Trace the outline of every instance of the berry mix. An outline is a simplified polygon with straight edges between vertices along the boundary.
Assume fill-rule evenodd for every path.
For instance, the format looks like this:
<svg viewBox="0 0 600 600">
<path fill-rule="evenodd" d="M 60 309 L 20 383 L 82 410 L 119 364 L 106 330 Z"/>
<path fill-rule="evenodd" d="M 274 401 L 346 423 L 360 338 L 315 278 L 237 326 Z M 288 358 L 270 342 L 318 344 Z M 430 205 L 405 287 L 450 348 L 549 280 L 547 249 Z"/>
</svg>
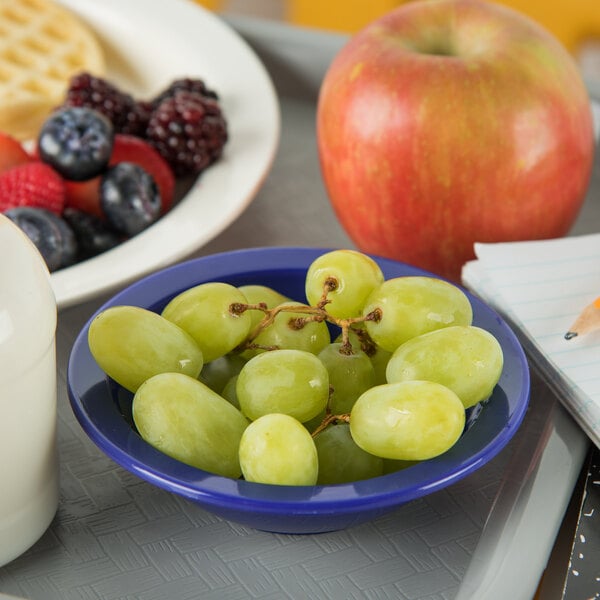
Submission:
<svg viewBox="0 0 600 600">
<path fill-rule="evenodd" d="M 173 81 L 152 100 L 138 100 L 105 79 L 83 72 L 71 78 L 63 103 L 44 121 L 32 151 L 27 151 L 19 141 L 0 131 L 0 211 L 18 225 L 37 247 L 52 272 L 99 254 L 114 247 L 145 229 L 167 212 L 177 200 L 178 182 L 198 175 L 220 158 L 228 138 L 227 124 L 216 93 L 208 88 L 201 79 L 183 78 Z"/>
</svg>

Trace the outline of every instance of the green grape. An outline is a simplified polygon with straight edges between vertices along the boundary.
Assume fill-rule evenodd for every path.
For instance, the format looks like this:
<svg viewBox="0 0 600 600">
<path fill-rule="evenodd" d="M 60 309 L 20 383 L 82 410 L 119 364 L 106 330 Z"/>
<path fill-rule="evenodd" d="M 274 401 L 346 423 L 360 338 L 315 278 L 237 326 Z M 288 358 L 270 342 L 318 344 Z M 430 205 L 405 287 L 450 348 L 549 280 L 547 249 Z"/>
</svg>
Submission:
<svg viewBox="0 0 600 600">
<path fill-rule="evenodd" d="M 237 397 L 242 411 L 251 421 L 269 413 L 281 413 L 289 415 L 302 422 L 310 420 L 326 408 L 329 391 L 329 383 L 327 370 L 320 360 L 313 354 L 305 351 L 284 349 L 271 351 L 260 354 L 248 361 L 239 373 L 236 386 Z"/>
<path fill-rule="evenodd" d="M 333 414 L 342 414 L 349 413 L 356 399 L 365 391 L 375 384 L 375 374 L 373 366 L 368 356 L 360 349 L 352 350 L 352 354 L 341 352 L 343 344 L 338 342 L 328 345 L 317 355 L 326 368 L 329 376 L 329 383 L 332 389 L 329 402 L 330 409 Z"/>
<path fill-rule="evenodd" d="M 243 293 L 247 300 L 248 304 L 256 304 L 265 303 L 268 309 L 274 308 L 282 303 L 290 301 L 290 299 L 282 294 L 271 288 L 266 286 L 250 284 L 249 285 L 239 286 L 238 289 Z M 263 319 L 264 313 L 260 310 L 255 309 L 247 311 L 251 318 L 251 331 Z"/>
<path fill-rule="evenodd" d="M 240 344 L 250 332 L 251 318 L 248 311 L 238 314 L 229 310 L 232 304 L 246 304 L 246 298 L 238 289 L 231 285 L 219 282 L 211 282 L 195 286 L 179 294 L 169 302 L 162 312 L 163 317 L 173 322 L 189 333 L 196 341 L 203 353 L 205 362 L 210 362 L 228 353 Z"/>
<path fill-rule="evenodd" d="M 365 354 L 370 355 L 374 353 L 377 348 L 376 344 L 372 341 L 364 328 L 354 324 L 348 328 L 348 340 L 354 350 L 362 350 Z M 343 335 L 341 332 L 334 341 L 336 342 L 343 342 Z"/>
<path fill-rule="evenodd" d="M 373 341 L 385 350 L 392 352 L 402 343 L 420 334 L 454 325 L 470 325 L 472 321 L 472 307 L 466 294 L 456 286 L 443 280 L 432 277 L 418 276 L 407 276 L 387 280 L 370 295 L 363 310 L 365 316 L 377 309 L 381 316 L 380 321 L 366 321 L 366 328 Z"/>
<path fill-rule="evenodd" d="M 411 339 L 400 346 L 393 354 L 387 366 L 386 375 L 389 383 L 412 380 L 425 380 L 437 382 L 453 390 L 461 400 L 466 409 L 489 397 L 501 374 L 503 366 L 503 354 L 501 346 L 493 335 L 479 327 L 471 326 L 453 326 L 424 334 Z"/>
<path fill-rule="evenodd" d="M 241 370 L 246 361 L 241 355 L 231 353 L 220 357 L 208 363 L 204 364 L 199 379 L 216 392 L 220 394 L 228 381 Z"/>
<path fill-rule="evenodd" d="M 303 422 L 304 427 L 312 434 L 316 429 L 320 426 L 327 415 L 326 409 L 325 409 L 320 412 L 314 417 L 308 420 Z"/>
<path fill-rule="evenodd" d="M 310 321 L 298 328 L 296 324 L 296 319 L 310 317 L 311 315 L 293 311 L 283 311 L 276 315 L 272 323 L 268 326 L 254 339 L 254 343 L 270 348 L 285 349 L 297 349 L 317 354 L 332 340 L 326 322 Z M 307 305 L 295 302 L 286 302 L 277 306 L 290 306 L 294 307 Z M 263 352 L 263 350 L 244 352 L 244 356 L 253 356 Z"/>
<path fill-rule="evenodd" d="M 319 467 L 317 484 L 322 485 L 328 485 L 353 482 L 379 476 L 383 474 L 383 459 L 366 452 L 356 445 L 351 436 L 349 425 L 345 423 L 339 423 L 335 425 L 331 425 L 316 435 L 314 441 L 317 450 Z"/>
<path fill-rule="evenodd" d="M 238 451 L 240 441 L 248 422 L 242 413 L 197 379 L 174 373 L 164 373 L 150 378 L 139 387 L 133 399 L 132 409 L 134 422 L 142 438 L 160 451 L 187 464 L 221 476 L 239 478 L 241 474 Z"/>
<path fill-rule="evenodd" d="M 438 383 L 425 381 L 407 381 L 376 386 L 362 394 L 353 407 L 350 417 L 350 428 L 353 439 L 362 449 L 374 455 L 397 460 L 424 460 L 441 454 L 449 449 L 459 438 L 464 428 L 465 420 L 465 412 L 463 404 L 453 391 Z"/>
<path fill-rule="evenodd" d="M 237 408 L 240 409 L 240 405 L 237 396 L 236 385 L 237 387 L 237 380 L 240 374 L 236 374 L 230 378 L 223 388 L 220 395 L 224 398 L 230 403 Z"/>
<path fill-rule="evenodd" d="M 349 327 L 348 334 L 350 343 L 354 349 L 360 349 L 365 352 L 373 365 L 375 377 L 373 385 L 377 385 L 387 383 L 386 376 L 386 371 L 387 363 L 392 355 L 392 353 L 379 347 L 371 340 L 366 330 L 356 325 Z M 343 339 L 341 332 L 335 341 L 340 343 Z"/>
<path fill-rule="evenodd" d="M 387 365 L 393 353 L 376 346 L 376 349 L 373 354 L 369 356 L 374 369 L 375 379 L 374 385 L 378 385 L 387 383 L 386 374 Z"/>
<path fill-rule="evenodd" d="M 151 311 L 136 306 L 115 306 L 102 311 L 91 322 L 88 333 L 88 343 L 92 355 L 102 370 L 119 384 L 134 393 L 142 383 L 151 376 L 164 372 L 179 372 L 194 377 L 198 376 L 203 365 L 203 353 L 192 337 L 176 325 Z"/>
<path fill-rule="evenodd" d="M 369 294 L 385 280 L 383 274 L 377 263 L 367 255 L 353 250 L 335 250 L 321 255 L 312 262 L 307 271 L 305 283 L 305 292 L 309 303 L 315 307 L 322 298 L 327 281 L 335 281 L 335 288 L 327 293 L 327 297 L 330 301 L 325 307 L 328 312 L 335 317 L 342 318 L 356 317 L 360 315 L 363 306 Z"/>
<path fill-rule="evenodd" d="M 259 418 L 248 425 L 242 436 L 239 446 L 239 458 L 244 478 L 248 481 L 266 484 L 287 485 L 295 486 L 302 485 L 316 485 L 318 473 L 318 459 L 315 445 L 311 436 L 301 423 L 289 415 L 270 413 Z"/>
</svg>

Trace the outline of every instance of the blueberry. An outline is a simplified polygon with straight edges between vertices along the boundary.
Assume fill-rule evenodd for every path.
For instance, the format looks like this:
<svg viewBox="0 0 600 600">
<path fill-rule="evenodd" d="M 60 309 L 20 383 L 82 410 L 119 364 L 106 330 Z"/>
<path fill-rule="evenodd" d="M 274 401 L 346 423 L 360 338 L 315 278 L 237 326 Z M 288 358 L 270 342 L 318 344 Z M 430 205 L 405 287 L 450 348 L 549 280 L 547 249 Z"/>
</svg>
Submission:
<svg viewBox="0 0 600 600">
<path fill-rule="evenodd" d="M 100 174 L 108 165 L 114 141 L 114 133 L 113 126 L 109 119 L 97 111 L 83 107 L 71 107 L 56 111 L 43 123 L 38 139 L 38 149 L 41 160 L 52 166 L 60 174 L 67 179 L 78 181 L 86 180 Z"/>
<path fill-rule="evenodd" d="M 102 253 L 118 245 L 121 241 L 121 237 L 114 231 L 102 220 L 94 215 L 69 207 L 63 211 L 63 217 L 73 230 L 77 240 L 78 250 L 78 259 L 84 260 Z"/>
<path fill-rule="evenodd" d="M 70 265 L 75 261 L 77 254 L 77 244 L 74 232 L 64 219 L 47 209 L 28 207 L 15 207 L 4 212 L 5 216 L 12 220 L 34 244 L 47 264 L 48 270 L 52 272 Z"/>
<path fill-rule="evenodd" d="M 142 231 L 158 219 L 161 209 L 161 200 L 158 188 L 152 176 L 136 163 L 122 162 L 111 167 L 102 175 L 100 183 L 100 205 L 109 224 L 117 231 L 129 237 Z"/>
</svg>

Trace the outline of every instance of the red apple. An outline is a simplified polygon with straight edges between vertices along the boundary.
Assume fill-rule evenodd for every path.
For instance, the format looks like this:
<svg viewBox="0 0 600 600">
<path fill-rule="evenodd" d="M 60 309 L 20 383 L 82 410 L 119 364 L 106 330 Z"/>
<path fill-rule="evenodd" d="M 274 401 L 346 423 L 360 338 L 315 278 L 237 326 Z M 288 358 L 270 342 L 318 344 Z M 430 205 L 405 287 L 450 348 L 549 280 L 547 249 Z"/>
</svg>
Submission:
<svg viewBox="0 0 600 600">
<path fill-rule="evenodd" d="M 594 152 L 593 125 L 589 99 L 576 63 L 562 45 L 541 26 L 510 8 L 477 0 L 422 0 L 402 5 L 374 22 L 350 39 L 331 63 L 321 87 L 317 115 L 318 150 L 325 185 L 339 221 L 360 250 L 413 264 L 459 282 L 461 266 L 473 256 L 473 243 L 560 237 L 568 232 L 579 212 L 589 184 Z"/>
</svg>

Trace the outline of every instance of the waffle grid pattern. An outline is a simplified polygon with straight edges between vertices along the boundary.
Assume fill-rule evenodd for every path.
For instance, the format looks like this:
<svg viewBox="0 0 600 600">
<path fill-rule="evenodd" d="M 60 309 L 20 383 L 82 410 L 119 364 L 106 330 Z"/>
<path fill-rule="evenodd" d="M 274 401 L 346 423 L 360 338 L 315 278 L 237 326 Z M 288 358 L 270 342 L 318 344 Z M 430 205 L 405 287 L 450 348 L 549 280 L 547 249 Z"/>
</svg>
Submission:
<svg viewBox="0 0 600 600">
<path fill-rule="evenodd" d="M 93 32 L 72 13 L 46 0 L 0 0 L 0 130 L 24 140 L 34 136 L 50 110 L 61 102 L 71 76 L 80 71 L 85 70 L 102 75 L 105 69 L 103 51 Z"/>
</svg>

